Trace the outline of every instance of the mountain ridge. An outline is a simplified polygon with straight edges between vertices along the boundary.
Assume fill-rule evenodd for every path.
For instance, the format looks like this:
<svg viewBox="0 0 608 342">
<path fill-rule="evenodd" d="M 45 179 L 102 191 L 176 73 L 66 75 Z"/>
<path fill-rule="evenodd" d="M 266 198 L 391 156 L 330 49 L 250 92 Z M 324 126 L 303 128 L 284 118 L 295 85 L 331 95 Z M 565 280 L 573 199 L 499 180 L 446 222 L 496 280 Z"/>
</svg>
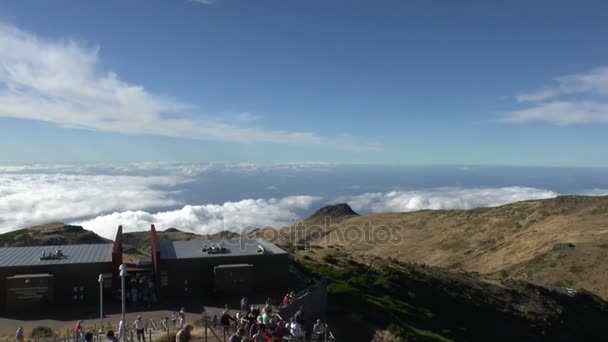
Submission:
<svg viewBox="0 0 608 342">
<path fill-rule="evenodd" d="M 561 196 L 552 199 L 521 201 L 497 207 L 460 210 L 430 210 L 396 213 L 376 213 L 360 216 L 346 203 L 325 206 L 298 224 L 275 229 L 257 229 L 244 234 L 248 238 L 267 238 L 284 248 L 318 260 L 337 251 L 347 252 L 362 260 L 378 257 L 448 268 L 460 271 L 477 273 L 497 279 L 520 279 L 541 285 L 584 288 L 608 298 L 608 274 L 601 265 L 608 255 L 608 196 Z M 81 227 L 55 223 L 22 229 L 0 235 L 0 246 L 14 246 L 111 242 Z M 148 232 L 128 232 L 123 235 L 125 249 L 136 258 L 149 258 L 150 236 Z M 235 232 L 221 232 L 210 235 L 200 235 L 171 227 L 158 233 L 160 240 L 222 239 L 239 237 Z M 349 242 L 347 235 L 357 230 L 362 239 Z M 383 234 L 391 238 L 387 241 L 381 241 Z M 364 237 L 371 237 L 373 241 L 366 241 Z M 332 218 L 327 226 L 326 218 Z"/>
</svg>

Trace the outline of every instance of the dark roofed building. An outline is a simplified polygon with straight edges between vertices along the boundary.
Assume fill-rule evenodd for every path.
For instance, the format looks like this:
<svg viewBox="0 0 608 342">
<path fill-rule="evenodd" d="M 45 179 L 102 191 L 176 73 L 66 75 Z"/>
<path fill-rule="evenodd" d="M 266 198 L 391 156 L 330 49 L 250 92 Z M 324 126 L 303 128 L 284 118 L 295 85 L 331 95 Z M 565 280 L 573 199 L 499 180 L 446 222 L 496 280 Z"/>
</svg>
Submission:
<svg viewBox="0 0 608 342">
<path fill-rule="evenodd" d="M 260 292 L 283 289 L 289 276 L 289 254 L 266 240 L 258 239 L 228 239 L 215 241 L 196 240 L 184 241 L 162 241 L 159 248 L 160 280 L 161 289 L 167 297 L 201 296 L 226 293 L 245 293 L 253 291 Z"/>
<path fill-rule="evenodd" d="M 118 284 L 113 276 L 122 261 L 122 248 L 116 242 L 112 244 L 97 244 L 27 247 L 6 247 L 0 248 L 0 312 L 27 312 L 43 310 L 43 306 L 54 304 L 59 308 L 74 307 L 82 308 L 99 306 L 99 287 L 98 278 L 101 273 L 104 277 L 104 298 L 111 299 L 113 290 L 117 288 Z M 120 227 L 118 234 L 122 234 Z"/>
<path fill-rule="evenodd" d="M 144 297 L 147 289 L 153 289 L 155 295 L 160 294 L 161 300 L 170 299 L 200 298 L 220 294 L 245 294 L 254 290 L 256 294 L 285 293 L 289 278 L 289 254 L 266 240 L 258 239 L 228 239 L 215 241 L 201 240 L 179 241 L 159 241 L 155 228 L 151 226 L 151 260 L 130 268 L 126 280 L 129 290 L 143 286 Z M 110 303 L 118 294 L 121 280 L 117 273 L 123 257 L 122 227 L 119 227 L 114 244 L 97 244 L 24 247 L 0 247 L 0 312 L 16 313 L 21 312 L 55 311 L 68 308 L 79 311 L 97 311 L 99 304 L 99 287 L 98 278 L 101 273 L 104 278 L 104 301 Z"/>
</svg>

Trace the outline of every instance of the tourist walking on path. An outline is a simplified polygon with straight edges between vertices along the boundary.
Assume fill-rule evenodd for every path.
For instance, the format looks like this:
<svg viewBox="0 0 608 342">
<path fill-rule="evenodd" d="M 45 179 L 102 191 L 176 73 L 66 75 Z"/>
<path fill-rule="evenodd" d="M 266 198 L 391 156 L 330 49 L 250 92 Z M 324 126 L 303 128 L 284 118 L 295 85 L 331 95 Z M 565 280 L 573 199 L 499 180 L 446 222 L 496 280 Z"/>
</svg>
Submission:
<svg viewBox="0 0 608 342">
<path fill-rule="evenodd" d="M 136 331 L 138 342 L 145 342 L 145 325 L 143 321 L 141 316 L 138 316 L 136 320 L 134 321 L 133 325 Z"/>
</svg>

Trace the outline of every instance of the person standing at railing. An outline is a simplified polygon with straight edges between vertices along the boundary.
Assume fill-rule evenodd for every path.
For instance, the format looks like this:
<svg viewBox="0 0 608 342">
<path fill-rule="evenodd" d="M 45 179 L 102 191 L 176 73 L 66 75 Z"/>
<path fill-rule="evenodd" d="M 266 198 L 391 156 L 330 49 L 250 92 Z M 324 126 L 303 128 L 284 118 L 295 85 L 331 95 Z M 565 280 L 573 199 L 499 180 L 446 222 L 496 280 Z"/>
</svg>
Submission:
<svg viewBox="0 0 608 342">
<path fill-rule="evenodd" d="M 300 323 L 294 318 L 292 318 L 289 327 L 291 335 L 293 336 L 296 341 L 303 341 L 304 339 L 304 332 Z"/>
<path fill-rule="evenodd" d="M 145 324 L 141 316 L 138 316 L 136 320 L 134 321 L 133 326 L 135 328 L 138 342 L 146 342 L 145 335 Z"/>
<path fill-rule="evenodd" d="M 186 321 L 185 316 L 185 308 L 182 307 L 179 312 L 178 317 L 180 329 L 183 329 Z"/>
<path fill-rule="evenodd" d="M 24 342 L 24 338 L 23 327 L 21 326 L 19 326 L 16 332 L 16 342 Z"/>
<path fill-rule="evenodd" d="M 126 333 L 125 325 L 123 320 L 121 319 L 119 322 L 118 332 L 120 341 L 121 340 L 124 340 L 124 337 Z"/>
<path fill-rule="evenodd" d="M 244 330 L 242 329 L 238 329 L 234 334 L 230 336 L 228 341 L 231 342 L 240 342 L 242 341 L 245 334 Z"/>
<path fill-rule="evenodd" d="M 295 293 L 296 292 L 292 291 L 289 294 L 289 303 L 291 304 L 295 302 Z"/>
<path fill-rule="evenodd" d="M 246 311 L 248 307 L 248 301 L 246 297 L 243 297 L 241 300 L 240 304 L 241 306 L 241 311 Z"/>
<path fill-rule="evenodd" d="M 192 326 L 188 324 L 177 332 L 176 337 L 176 342 L 188 342 L 192 339 L 191 332 L 193 328 Z"/>
<path fill-rule="evenodd" d="M 114 332 L 111 330 L 109 330 L 106 335 L 108 342 L 119 342 L 119 341 L 115 336 Z"/>
<path fill-rule="evenodd" d="M 251 341 L 254 342 L 266 342 L 267 336 L 266 332 L 266 328 L 264 325 L 260 325 L 256 333 L 251 336 Z"/>
<path fill-rule="evenodd" d="M 324 338 L 326 331 L 326 325 L 319 319 L 317 319 L 317 320 L 313 327 L 313 340 L 316 341 L 320 341 L 324 340 Z"/>
<path fill-rule="evenodd" d="M 74 332 L 76 340 L 79 341 L 82 337 L 82 321 L 78 321 L 75 326 L 74 328 Z"/>
<path fill-rule="evenodd" d="M 272 317 L 268 325 L 266 330 L 267 334 L 267 340 L 275 342 L 276 341 L 282 341 L 283 333 L 282 329 L 278 322 L 277 321 L 276 317 Z"/>
<path fill-rule="evenodd" d="M 223 311 L 222 315 L 220 318 L 220 324 L 224 330 L 224 331 L 228 332 L 229 329 L 232 323 L 236 321 L 236 319 L 230 315 L 228 311 Z"/>
<path fill-rule="evenodd" d="M 205 307 L 202 307 L 201 320 L 204 325 L 205 320 L 206 321 L 209 322 L 211 321 L 211 318 L 208 312 L 207 312 Z"/>
<path fill-rule="evenodd" d="M 289 305 L 290 301 L 289 293 L 288 293 L 283 297 L 283 301 L 282 303 L 284 307 L 287 307 Z"/>
<path fill-rule="evenodd" d="M 301 325 L 303 325 L 305 324 L 304 307 L 305 306 L 300 306 L 298 310 L 294 315 L 294 319 Z"/>
<path fill-rule="evenodd" d="M 91 330 L 87 330 L 87 331 L 84 336 L 84 341 L 87 342 L 92 342 L 93 340 L 93 334 Z"/>
</svg>

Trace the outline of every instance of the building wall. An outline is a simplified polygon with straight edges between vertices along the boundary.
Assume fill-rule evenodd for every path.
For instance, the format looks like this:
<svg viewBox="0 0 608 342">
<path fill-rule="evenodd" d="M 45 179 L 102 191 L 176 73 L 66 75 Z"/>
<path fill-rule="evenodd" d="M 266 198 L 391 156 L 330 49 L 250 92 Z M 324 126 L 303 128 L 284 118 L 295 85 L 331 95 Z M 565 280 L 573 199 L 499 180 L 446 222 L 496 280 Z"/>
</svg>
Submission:
<svg viewBox="0 0 608 342">
<path fill-rule="evenodd" d="M 161 274 L 166 274 L 167 286 L 163 286 L 161 278 L 161 296 L 171 298 L 178 298 L 187 296 L 198 297 L 204 297 L 214 294 L 214 267 L 219 265 L 240 264 L 249 264 L 254 266 L 253 275 L 253 283 L 250 288 L 254 291 L 282 290 L 286 288 L 289 277 L 289 254 L 268 254 L 261 255 L 213 257 L 189 259 L 179 259 L 161 260 Z"/>
<path fill-rule="evenodd" d="M 53 283 L 52 298 L 48 300 L 54 303 L 53 308 L 42 308 L 43 310 L 52 311 L 67 309 L 71 309 L 79 311 L 88 311 L 99 306 L 99 285 L 98 280 L 99 274 L 110 274 L 115 271 L 111 261 L 106 263 L 84 264 L 72 264 L 16 267 L 10 267 L 0 268 L 0 312 L 6 312 L 7 308 L 7 277 L 11 277 L 16 275 L 37 274 L 49 274 L 53 275 Z M 104 301 L 109 302 L 113 299 L 111 285 L 111 275 L 108 279 L 110 287 L 104 288 Z M 27 311 L 28 307 L 23 307 L 23 311 Z M 39 308 L 28 308 L 38 310 Z"/>
</svg>

